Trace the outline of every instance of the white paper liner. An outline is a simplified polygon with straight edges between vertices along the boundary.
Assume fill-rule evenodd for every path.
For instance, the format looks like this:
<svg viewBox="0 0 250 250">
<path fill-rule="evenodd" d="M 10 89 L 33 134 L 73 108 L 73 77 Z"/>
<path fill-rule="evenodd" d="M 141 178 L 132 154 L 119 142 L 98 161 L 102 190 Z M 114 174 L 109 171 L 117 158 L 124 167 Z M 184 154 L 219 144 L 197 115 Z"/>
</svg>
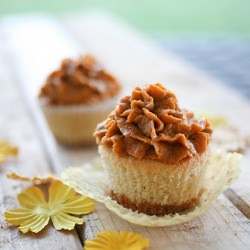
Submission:
<svg viewBox="0 0 250 250">
<path fill-rule="evenodd" d="M 111 211 L 125 220 L 135 224 L 146 226 L 152 226 L 157 227 L 174 225 L 187 222 L 201 215 L 217 197 L 233 183 L 237 179 L 240 170 L 239 165 L 241 154 L 235 153 L 227 153 L 220 149 L 213 153 L 210 162 L 208 163 L 204 186 L 205 191 L 202 195 L 196 207 L 173 215 L 157 216 L 152 216 L 141 213 L 135 212 L 120 205 L 105 194 L 107 180 L 103 167 L 99 158 L 90 163 L 87 163 L 80 167 L 72 167 L 65 169 L 62 175 L 62 181 L 66 184 L 75 189 L 78 193 L 92 198 L 97 201 L 103 203 Z"/>
<path fill-rule="evenodd" d="M 80 104 L 78 105 L 46 105 L 46 101 L 43 99 L 39 100 L 39 104 L 42 111 L 47 121 L 49 127 L 52 132 L 58 141 L 63 144 L 71 146 L 88 145 L 95 144 L 95 139 L 93 133 L 98 123 L 105 119 L 115 106 L 117 101 L 117 96 L 109 100 L 106 100 L 100 103 L 89 105 Z"/>
</svg>

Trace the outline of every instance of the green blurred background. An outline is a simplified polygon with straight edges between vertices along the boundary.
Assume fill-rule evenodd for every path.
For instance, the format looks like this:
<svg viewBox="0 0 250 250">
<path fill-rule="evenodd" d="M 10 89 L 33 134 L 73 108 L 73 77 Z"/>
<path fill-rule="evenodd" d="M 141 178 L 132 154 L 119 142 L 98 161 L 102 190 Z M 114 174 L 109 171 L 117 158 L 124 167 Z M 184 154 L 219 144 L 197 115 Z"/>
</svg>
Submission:
<svg viewBox="0 0 250 250">
<path fill-rule="evenodd" d="M 43 11 L 59 15 L 63 15 L 71 13 L 82 12 L 94 9 L 106 10 L 112 13 L 148 33 L 154 33 L 160 35 L 176 35 L 180 34 L 201 35 L 245 36 L 250 37 L 250 1 L 248 0 L 168 0 L 156 0 L 152 1 L 142 0 L 73 0 L 69 1 L 59 0 L 0 0 L 0 15 L 15 13 L 35 11 Z"/>
<path fill-rule="evenodd" d="M 71 20 L 75 21 L 85 13 L 94 10 L 99 10 L 110 13 L 135 27 L 145 33 L 160 46 L 168 51 L 172 52 L 189 63 L 215 77 L 221 80 L 221 83 L 233 88 L 244 96 L 250 100 L 250 12 L 250 0 L 149 0 L 60 0 L 0 0 L 0 17 L 11 14 L 37 12 L 49 13 L 57 17 L 61 20 Z"/>
</svg>

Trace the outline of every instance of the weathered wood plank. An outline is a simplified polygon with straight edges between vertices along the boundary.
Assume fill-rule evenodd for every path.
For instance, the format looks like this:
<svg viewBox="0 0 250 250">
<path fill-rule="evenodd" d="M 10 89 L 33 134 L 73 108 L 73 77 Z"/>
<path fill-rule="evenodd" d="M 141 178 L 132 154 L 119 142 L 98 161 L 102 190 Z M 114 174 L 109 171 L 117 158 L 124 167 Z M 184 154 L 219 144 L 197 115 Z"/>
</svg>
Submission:
<svg viewBox="0 0 250 250">
<path fill-rule="evenodd" d="M 124 84 L 124 93 L 134 85 L 150 82 L 172 80 L 171 88 L 188 104 L 190 108 L 197 106 L 204 108 L 211 102 L 210 90 L 215 91 L 214 99 L 217 103 L 208 106 L 211 110 L 218 110 L 218 101 L 222 101 L 220 96 L 223 91 L 222 102 L 227 103 L 235 100 L 236 108 L 242 108 L 246 112 L 248 108 L 245 103 L 237 100 L 229 90 L 218 87 L 212 83 L 208 85 L 212 80 L 204 77 L 194 70 L 185 66 L 174 57 L 170 55 L 163 55 L 152 47 L 148 42 L 120 26 L 115 25 L 102 19 L 90 19 L 83 19 L 74 26 L 71 21 L 69 25 L 83 42 L 88 50 L 94 54 L 121 79 Z M 85 217 L 85 234 L 82 238 L 88 239 L 93 237 L 97 232 L 105 230 L 128 230 L 140 233 L 151 238 L 151 249 L 164 249 L 168 248 L 179 249 L 212 249 L 248 249 L 250 229 L 249 221 L 225 196 L 221 196 L 211 208 L 201 217 L 189 223 L 173 227 L 161 228 L 147 228 L 127 223 L 108 211 L 103 205 L 97 204 L 95 213 Z M 29 99 L 28 103 L 32 106 L 31 112 L 43 137 L 49 138 L 49 132 L 42 126 L 43 120 L 37 117 L 41 115 L 36 106 L 35 98 L 45 73 L 45 69 L 38 71 L 32 68 L 36 48 L 15 43 L 16 69 L 23 81 L 24 94 Z M 96 153 L 96 148 L 80 149 L 70 149 L 53 144 L 50 139 L 46 139 L 43 144 L 53 148 L 51 155 L 60 166 L 77 165 L 92 158 Z M 223 106 L 218 111 L 223 114 L 227 109 Z M 200 91 L 206 93 L 198 98 L 195 98 Z M 48 67 L 43 64 L 47 71 L 52 69 L 52 64 Z M 41 61 L 48 61 L 43 54 Z M 25 55 L 25 47 L 29 52 L 29 56 Z M 189 90 L 193 88 L 197 90 L 196 94 Z M 52 52 L 43 53 L 47 54 L 49 59 Z M 55 60 L 60 58 L 58 51 Z M 51 49 L 50 44 L 47 51 Z M 73 56 L 69 52 L 68 56 Z M 188 99 L 186 94 L 190 94 Z M 74 44 L 68 45 L 74 47 Z"/>
<path fill-rule="evenodd" d="M 224 196 L 220 196 L 213 206 L 204 214 L 199 218 L 187 223 L 181 225 L 161 228 L 148 228 L 135 225 L 124 221 L 115 215 L 111 213 L 101 204 L 97 204 L 95 213 L 88 215 L 86 219 L 85 236 L 88 239 L 93 238 L 99 231 L 110 230 L 118 231 L 123 230 L 131 231 L 142 234 L 146 237 L 150 238 L 151 244 L 151 249 L 178 249 L 182 250 L 183 248 L 188 249 L 248 249 L 250 244 L 250 221 L 229 201 Z"/>
<path fill-rule="evenodd" d="M 250 219 L 250 170 L 249 166 L 250 160 L 250 150 L 248 150 L 244 156 L 241 163 L 241 172 L 239 180 L 230 188 L 233 192 L 226 192 L 227 197 Z"/>
<path fill-rule="evenodd" d="M 75 57 L 84 52 L 84 47 L 79 45 L 76 40 L 69 36 L 58 22 L 54 19 L 47 16 L 32 15 L 29 17 L 15 17 L 5 18 L 3 26 L 4 32 L 8 45 L 10 58 L 8 62 L 20 79 L 19 84 L 20 87 L 33 119 L 39 131 L 41 140 L 53 166 L 60 172 L 62 166 L 66 166 L 74 164 L 80 164 L 85 160 L 89 160 L 97 155 L 95 147 L 81 149 L 64 147 L 56 143 L 48 128 L 44 118 L 40 110 L 37 99 L 37 95 L 47 76 L 52 70 L 58 67 L 62 59 L 69 57 Z M 23 34 L 29 34 L 26 38 Z"/>
<path fill-rule="evenodd" d="M 21 183 L 7 179 L 5 175 L 9 172 L 14 171 L 27 175 L 47 174 L 52 171 L 51 166 L 48 162 L 47 157 L 38 139 L 39 136 L 31 118 L 28 113 L 29 108 L 26 105 L 19 91 L 16 80 L 12 78 L 13 72 L 13 68 L 7 68 L 6 48 L 3 33 L 1 33 L 0 48 L 0 113 L 0 138 L 8 140 L 19 147 L 20 151 L 18 158 L 9 161 L 5 164 L 0 166 L 0 249 L 80 249 L 82 248 L 76 231 L 68 232 L 59 232 L 50 226 L 39 234 L 34 234 L 24 235 L 18 231 L 16 227 L 10 226 L 4 219 L 4 211 L 19 206 L 16 197 L 28 184 Z"/>
</svg>

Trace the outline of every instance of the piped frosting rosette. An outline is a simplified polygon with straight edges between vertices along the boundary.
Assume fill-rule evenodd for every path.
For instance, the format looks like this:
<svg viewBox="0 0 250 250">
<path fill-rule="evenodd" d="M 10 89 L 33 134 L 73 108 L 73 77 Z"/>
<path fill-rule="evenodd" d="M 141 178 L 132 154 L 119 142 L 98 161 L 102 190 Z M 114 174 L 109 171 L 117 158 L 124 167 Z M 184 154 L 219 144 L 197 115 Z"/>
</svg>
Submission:
<svg viewBox="0 0 250 250">
<path fill-rule="evenodd" d="M 195 153 L 201 154 L 205 152 L 212 132 L 210 125 L 207 119 L 195 120 L 193 113 L 182 109 L 178 106 L 178 102 L 175 94 L 170 91 L 165 89 L 161 84 L 151 84 L 143 89 L 138 87 L 133 90 L 132 94 L 121 99 L 115 111 L 109 115 L 108 119 L 99 125 L 95 133 L 97 139 L 97 143 L 105 146 L 112 147 L 112 149 L 117 155 L 122 156 L 130 155 L 138 159 L 149 159 L 158 160 L 167 163 L 173 164 L 181 161 L 190 159 Z"/>
</svg>

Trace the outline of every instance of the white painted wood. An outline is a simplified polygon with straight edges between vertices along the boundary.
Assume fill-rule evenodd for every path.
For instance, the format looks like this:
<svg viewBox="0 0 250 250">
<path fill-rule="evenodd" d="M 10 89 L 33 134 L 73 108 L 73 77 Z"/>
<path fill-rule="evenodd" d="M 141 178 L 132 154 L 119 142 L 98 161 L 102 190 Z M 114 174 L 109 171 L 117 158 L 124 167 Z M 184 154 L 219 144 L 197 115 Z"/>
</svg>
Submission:
<svg viewBox="0 0 250 250">
<path fill-rule="evenodd" d="M 97 155 L 96 148 L 69 149 L 61 146 L 56 143 L 47 128 L 36 102 L 36 95 L 47 74 L 57 66 L 62 58 L 74 56 L 82 50 L 84 52 L 89 51 L 102 61 L 104 65 L 119 77 L 124 87 L 124 93 L 130 91 L 133 86 L 151 82 L 159 81 L 168 83 L 169 88 L 176 92 L 185 107 L 203 109 L 227 116 L 238 126 L 243 123 L 249 121 L 249 117 L 243 115 L 249 113 L 249 104 L 238 95 L 224 87 L 218 86 L 216 81 L 187 65 L 169 53 L 164 52 L 157 48 L 146 39 L 126 26 L 112 19 L 98 15 L 94 15 L 68 21 L 67 26 L 78 39 L 78 44 L 74 38 L 63 31 L 60 25 L 50 18 L 42 16 L 20 17 L 5 19 L 3 26 L 5 40 L 4 51 L 10 55 L 6 64 L 16 77 L 16 86 L 20 87 L 20 92 L 29 114 L 20 112 L 21 119 L 32 120 L 36 125 L 35 132 L 28 136 L 33 140 L 37 140 L 38 135 L 43 146 L 35 150 L 36 154 L 45 152 L 49 163 L 58 174 L 65 167 L 69 165 L 77 165 Z M 151 239 L 151 249 L 249 249 L 250 230 L 249 219 L 243 214 L 226 197 L 222 195 L 210 209 L 201 217 L 189 223 L 173 227 L 159 228 L 147 228 L 127 223 L 108 211 L 103 205 L 97 204 L 95 212 L 89 216 L 85 216 L 86 229 L 80 228 L 82 238 L 89 239 L 95 236 L 97 232 L 105 230 L 128 230 L 143 234 Z M 244 180 L 244 189 L 241 194 L 239 186 L 234 189 L 233 199 L 239 194 L 247 205 L 248 200 L 244 194 L 248 194 L 244 190 L 249 187 L 249 176 L 244 175 L 236 185 Z M 243 164 L 244 174 L 248 173 L 246 160 Z M 50 240 L 50 234 L 43 238 L 45 242 Z M 5 99 L 10 100 L 12 94 L 11 90 Z M 25 151 L 30 148 L 27 142 L 23 147 Z M 40 158 L 35 157 L 36 163 L 42 164 Z M 29 154 L 24 157 L 25 161 L 30 161 Z M 25 131 L 18 131 L 22 136 L 26 136 Z M 4 246 L 8 247 L 12 245 L 5 241 Z M 57 243 L 62 238 L 55 237 Z M 74 240 L 70 247 L 74 250 Z M 248 133 L 247 129 L 243 129 L 243 133 Z M 12 136 L 13 140 L 21 137 Z M 42 171 L 50 171 L 48 167 Z M 12 120 L 8 116 L 7 120 Z M 19 236 L 22 241 L 23 236 Z M 40 240 L 35 242 L 39 244 Z M 27 36 L 34 33 L 35 35 Z"/>
</svg>

